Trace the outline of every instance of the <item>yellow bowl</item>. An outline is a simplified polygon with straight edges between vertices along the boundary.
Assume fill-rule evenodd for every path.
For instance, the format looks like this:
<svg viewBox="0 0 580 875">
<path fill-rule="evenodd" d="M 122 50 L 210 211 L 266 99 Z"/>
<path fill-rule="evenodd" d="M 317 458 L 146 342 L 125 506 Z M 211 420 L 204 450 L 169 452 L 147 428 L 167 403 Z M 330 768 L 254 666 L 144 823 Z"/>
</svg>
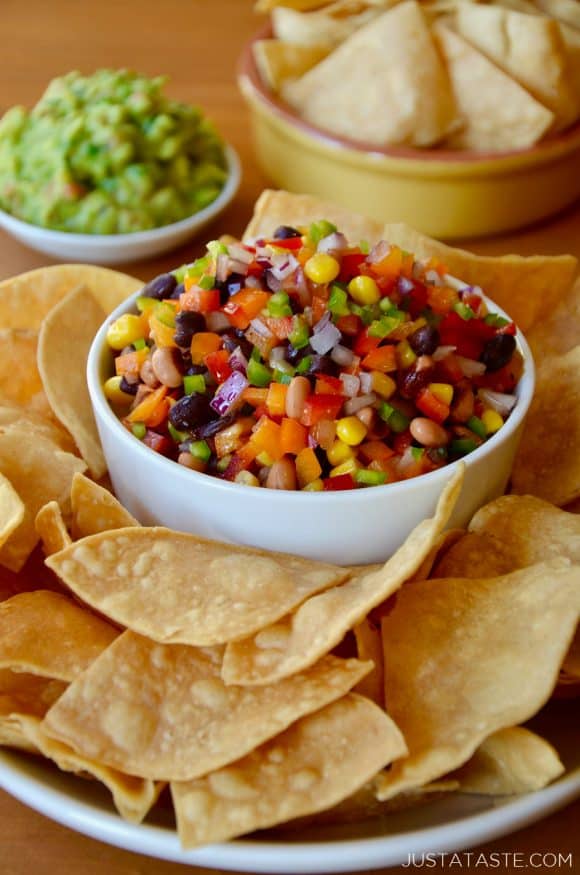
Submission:
<svg viewBox="0 0 580 875">
<path fill-rule="evenodd" d="M 490 235 L 514 229 L 544 218 L 573 203 L 580 195 L 580 123 L 560 135 L 529 149 L 492 154 L 469 151 L 421 150 L 402 147 L 370 149 L 359 143 L 330 135 L 300 119 L 262 83 L 253 58 L 252 47 L 253 41 L 272 35 L 267 28 L 247 44 L 240 60 L 238 81 L 240 89 L 250 109 L 257 158 L 263 169 L 276 185 L 287 190 L 317 195 L 385 222 L 404 222 L 435 237 L 448 238 Z"/>
</svg>

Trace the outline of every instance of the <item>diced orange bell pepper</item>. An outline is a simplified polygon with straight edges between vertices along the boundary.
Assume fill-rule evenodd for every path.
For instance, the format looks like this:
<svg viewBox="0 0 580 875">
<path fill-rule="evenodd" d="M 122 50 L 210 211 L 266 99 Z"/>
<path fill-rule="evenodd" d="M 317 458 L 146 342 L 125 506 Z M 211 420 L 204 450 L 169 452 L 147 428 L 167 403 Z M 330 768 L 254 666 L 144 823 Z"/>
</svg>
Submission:
<svg viewBox="0 0 580 875">
<path fill-rule="evenodd" d="M 361 366 L 369 370 L 375 370 L 384 373 L 392 372 L 397 370 L 396 347 L 389 345 L 385 345 L 372 350 L 362 359 Z"/>
<path fill-rule="evenodd" d="M 255 318 L 267 304 L 270 297 L 269 293 L 259 289 L 245 288 L 230 297 L 228 301 L 222 309 L 228 318 L 231 324 L 235 327 L 243 329 L 247 328 L 253 318 Z"/>
<path fill-rule="evenodd" d="M 303 488 L 315 480 L 319 478 L 322 472 L 322 468 L 313 449 L 309 447 L 305 447 L 298 455 L 296 459 L 296 469 L 298 481 L 301 488 Z"/>
<path fill-rule="evenodd" d="M 265 316 L 261 315 L 262 320 L 277 339 L 282 340 L 286 340 L 292 331 L 293 324 L 291 316 L 279 317 L 278 318 Z"/>
<path fill-rule="evenodd" d="M 269 387 L 266 402 L 266 406 L 270 415 L 273 416 L 283 416 L 285 412 L 286 402 L 286 397 L 288 389 L 288 386 L 280 383 L 272 382 Z"/>
<path fill-rule="evenodd" d="M 337 328 L 344 334 L 351 336 L 358 334 L 362 326 L 362 320 L 355 314 L 346 314 L 339 317 L 336 323 Z"/>
<path fill-rule="evenodd" d="M 219 289 L 206 290 L 193 285 L 188 289 L 186 283 L 186 290 L 180 297 L 179 301 L 181 310 L 204 313 L 218 310 L 220 306 L 220 293 Z"/>
<path fill-rule="evenodd" d="M 452 309 L 454 305 L 459 299 L 458 292 L 454 289 L 447 286 L 429 286 L 427 293 L 427 301 L 428 305 L 436 314 L 443 315 L 447 313 Z"/>
<path fill-rule="evenodd" d="M 307 439 L 308 433 L 306 427 L 296 420 L 284 417 L 281 422 L 280 441 L 283 454 L 290 454 L 297 455 L 303 451 L 307 445 Z"/>
<path fill-rule="evenodd" d="M 450 413 L 450 407 L 439 399 L 428 389 L 425 389 L 420 392 L 415 401 L 417 408 L 426 416 L 440 424 L 446 420 Z"/>
<path fill-rule="evenodd" d="M 169 388 L 163 385 L 158 388 L 149 394 L 128 414 L 127 418 L 129 422 L 144 422 L 147 426 L 152 416 L 155 420 L 155 413 L 159 405 L 164 401 Z M 168 405 L 164 405 L 163 409 L 168 410 Z"/>
<path fill-rule="evenodd" d="M 115 360 L 115 369 L 117 376 L 121 376 L 134 381 L 138 378 L 140 369 L 143 363 L 147 358 L 149 354 L 149 348 L 144 348 L 130 353 L 118 356 Z"/>
<path fill-rule="evenodd" d="M 400 275 L 403 262 L 403 255 L 402 251 L 399 247 L 393 245 L 388 253 L 381 261 L 373 263 L 370 267 L 373 273 L 380 276 L 394 280 Z"/>
<path fill-rule="evenodd" d="M 381 341 L 381 338 L 368 334 L 368 328 L 364 328 L 355 339 L 352 348 L 355 355 L 361 356 L 365 356 L 372 350 L 378 347 Z"/>
<path fill-rule="evenodd" d="M 394 451 L 382 441 L 369 441 L 361 444 L 358 449 L 359 454 L 366 460 L 369 462 L 377 461 L 375 462 L 385 463 L 394 456 Z"/>
<path fill-rule="evenodd" d="M 157 347 L 177 347 L 174 338 L 175 328 L 165 324 L 153 313 L 149 321 L 150 335 Z"/>
<path fill-rule="evenodd" d="M 242 400 L 256 408 L 260 407 L 265 405 L 269 390 L 266 388 L 259 388 L 250 386 L 245 389 L 242 394 Z"/>
<path fill-rule="evenodd" d="M 275 461 L 281 459 L 284 454 L 281 447 L 281 427 L 272 420 L 263 415 L 258 423 L 256 428 L 252 436 L 251 441 L 258 449 L 258 453 L 265 452 Z"/>
<path fill-rule="evenodd" d="M 324 374 L 317 374 L 317 376 L 315 387 L 315 394 L 337 394 L 344 395 L 344 386 L 341 380 L 337 378 Z"/>
<path fill-rule="evenodd" d="M 220 349 L 222 345 L 222 339 L 218 334 L 211 332 L 201 332 L 194 334 L 191 343 L 191 353 L 192 363 L 196 365 L 203 364 L 206 356 Z"/>
</svg>

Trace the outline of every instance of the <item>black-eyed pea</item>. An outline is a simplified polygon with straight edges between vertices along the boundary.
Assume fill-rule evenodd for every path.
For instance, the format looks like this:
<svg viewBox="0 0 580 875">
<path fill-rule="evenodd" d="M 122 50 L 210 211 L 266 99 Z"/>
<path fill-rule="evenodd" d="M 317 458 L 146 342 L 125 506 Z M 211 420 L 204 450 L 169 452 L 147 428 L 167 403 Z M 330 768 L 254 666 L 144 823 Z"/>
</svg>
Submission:
<svg viewBox="0 0 580 875">
<path fill-rule="evenodd" d="M 295 490 L 297 485 L 296 478 L 296 470 L 293 461 L 286 457 L 274 462 L 269 471 L 265 486 L 271 489 Z"/>
<path fill-rule="evenodd" d="M 413 438 L 424 447 L 432 448 L 436 448 L 444 446 L 449 442 L 449 437 L 447 431 L 437 423 L 425 417 L 415 417 L 410 424 L 410 432 Z"/>
<path fill-rule="evenodd" d="M 159 381 L 156 376 L 152 366 L 151 358 L 147 358 L 141 366 L 139 373 L 141 381 L 151 388 L 153 389 L 159 386 Z"/>
<path fill-rule="evenodd" d="M 152 353 L 151 362 L 153 371 L 160 383 L 170 388 L 175 388 L 181 385 L 182 381 L 182 374 L 179 359 L 179 354 L 176 348 L 172 347 L 159 347 Z"/>
<path fill-rule="evenodd" d="M 300 419 L 303 413 L 305 401 L 310 393 L 310 382 L 305 376 L 297 376 L 292 378 L 287 391 L 285 404 L 286 414 L 289 418 Z"/>
<path fill-rule="evenodd" d="M 203 473 L 206 467 L 206 463 L 201 459 L 194 457 L 190 452 L 181 452 L 177 458 L 178 463 L 190 469 Z"/>
</svg>

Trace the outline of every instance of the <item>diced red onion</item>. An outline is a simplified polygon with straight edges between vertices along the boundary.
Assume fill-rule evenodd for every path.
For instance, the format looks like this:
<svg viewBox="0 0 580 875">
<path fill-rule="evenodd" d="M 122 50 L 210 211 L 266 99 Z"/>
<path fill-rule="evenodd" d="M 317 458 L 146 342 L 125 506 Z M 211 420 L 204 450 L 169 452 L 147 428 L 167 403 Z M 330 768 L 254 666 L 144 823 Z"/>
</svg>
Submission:
<svg viewBox="0 0 580 875">
<path fill-rule="evenodd" d="M 248 361 L 246 357 L 242 351 L 240 346 L 237 346 L 232 352 L 228 360 L 229 365 L 234 371 L 238 371 L 245 375 L 247 371 Z"/>
<path fill-rule="evenodd" d="M 360 388 L 360 380 L 357 376 L 343 373 L 340 376 L 344 389 L 344 394 L 351 398 L 357 395 Z"/>
<path fill-rule="evenodd" d="M 250 324 L 257 333 L 264 337 L 269 338 L 273 336 L 272 333 L 266 324 L 258 318 L 255 318 L 251 320 Z"/>
<path fill-rule="evenodd" d="M 298 266 L 292 278 L 292 290 L 297 295 L 303 311 L 311 304 L 312 298 L 312 291 L 307 281 L 303 270 L 301 266 Z"/>
<path fill-rule="evenodd" d="M 306 306 L 303 311 L 303 314 L 306 321 L 309 326 L 312 326 L 313 318 L 313 312 L 312 307 L 308 306 Z"/>
<path fill-rule="evenodd" d="M 262 289 L 263 285 L 261 279 L 256 276 L 248 275 L 245 280 L 245 286 L 251 288 L 258 289 Z"/>
<path fill-rule="evenodd" d="M 241 396 L 243 392 L 249 385 L 247 378 L 241 372 L 234 370 L 233 372 L 219 388 L 213 398 L 210 402 L 210 406 L 221 416 L 223 416 L 241 404 L 242 401 Z"/>
<path fill-rule="evenodd" d="M 411 292 L 415 287 L 413 281 L 406 277 L 399 277 L 397 284 L 397 290 L 402 294 L 407 294 Z"/>
<path fill-rule="evenodd" d="M 333 349 L 330 356 L 333 361 L 338 364 L 346 367 L 350 365 L 355 357 L 353 352 L 349 349 L 341 344 L 337 344 Z"/>
<path fill-rule="evenodd" d="M 431 269 L 425 272 L 425 278 L 426 280 L 433 285 L 439 286 L 443 285 L 443 280 L 440 275 L 436 270 Z"/>
<path fill-rule="evenodd" d="M 371 373 L 367 372 L 360 372 L 360 383 L 361 389 L 363 393 L 369 393 L 372 388 L 372 377 Z"/>
<path fill-rule="evenodd" d="M 309 431 L 309 433 L 307 439 L 307 444 L 309 448 L 315 449 L 318 445 L 317 441 L 315 439 Z"/>
<path fill-rule="evenodd" d="M 338 232 L 334 232 L 319 240 L 317 247 L 317 251 L 329 254 L 336 254 L 341 255 L 348 247 L 348 242 L 344 234 Z"/>
<path fill-rule="evenodd" d="M 484 388 L 478 390 L 478 397 L 484 402 L 503 416 L 509 414 L 517 402 L 516 396 L 498 392 Z"/>
<path fill-rule="evenodd" d="M 486 366 L 481 362 L 476 361 L 472 359 L 460 356 L 456 356 L 456 359 L 463 374 L 469 378 L 476 376 L 480 376 L 484 374 L 486 370 Z"/>
<path fill-rule="evenodd" d="M 268 268 L 265 273 L 266 284 L 269 290 L 275 293 L 281 291 L 283 288 L 283 281 L 275 277 L 270 268 Z"/>
<path fill-rule="evenodd" d="M 282 253 L 280 254 L 276 254 L 271 257 L 271 265 L 270 270 L 272 274 L 276 279 L 283 280 L 291 275 L 295 271 L 299 264 L 296 258 L 290 253 Z"/>
<path fill-rule="evenodd" d="M 206 323 L 208 331 L 218 333 L 230 329 L 231 325 L 226 315 L 220 311 L 213 311 L 206 314 Z"/>
<path fill-rule="evenodd" d="M 354 397 L 345 402 L 343 408 L 345 415 L 355 415 L 361 408 L 372 405 L 377 399 L 377 395 L 371 392 L 367 394 Z"/>
<path fill-rule="evenodd" d="M 460 288 L 459 291 L 461 293 L 472 293 L 481 296 L 483 292 L 482 288 L 476 285 L 471 286 L 467 285 Z M 447 279 L 448 274 L 445 278 Z"/>
<path fill-rule="evenodd" d="M 282 361 L 285 359 L 285 348 L 282 346 L 275 346 L 271 351 L 269 357 L 269 363 L 272 367 L 274 363 Z"/>
<path fill-rule="evenodd" d="M 240 243 L 235 242 L 228 245 L 228 252 L 231 258 L 234 260 L 242 263 L 248 265 L 254 260 L 254 254 L 250 252 Z"/>
<path fill-rule="evenodd" d="M 231 273 L 237 273 L 245 277 L 248 273 L 248 264 L 244 262 L 231 258 L 229 258 L 228 265 L 228 275 Z"/>
<path fill-rule="evenodd" d="M 340 341 L 342 336 L 340 330 L 332 323 L 330 314 L 327 310 L 314 328 L 314 332 L 310 340 L 310 344 L 313 350 L 318 354 L 323 355 L 330 351 Z"/>
<path fill-rule="evenodd" d="M 456 351 L 456 346 L 439 346 L 432 355 L 433 361 L 440 361 L 444 359 L 451 354 Z"/>
<path fill-rule="evenodd" d="M 367 263 L 372 264 L 382 261 L 386 257 L 388 256 L 391 250 L 391 246 L 386 240 L 382 240 L 374 245 L 370 251 L 366 259 Z"/>
</svg>

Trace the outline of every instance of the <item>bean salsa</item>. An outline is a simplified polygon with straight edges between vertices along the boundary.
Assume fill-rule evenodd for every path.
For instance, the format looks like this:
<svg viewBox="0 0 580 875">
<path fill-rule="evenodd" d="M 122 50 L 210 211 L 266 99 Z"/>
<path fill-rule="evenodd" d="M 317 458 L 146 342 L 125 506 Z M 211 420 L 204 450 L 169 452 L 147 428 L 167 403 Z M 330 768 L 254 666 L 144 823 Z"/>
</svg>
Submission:
<svg viewBox="0 0 580 875">
<path fill-rule="evenodd" d="M 389 243 L 351 245 L 332 223 L 322 219 L 308 228 L 278 227 L 271 239 L 258 239 L 252 244 L 212 241 L 203 258 L 148 282 L 137 299 L 137 312 L 122 315 L 108 327 L 107 340 L 114 357 L 115 374 L 104 383 L 105 394 L 124 426 L 149 448 L 188 468 L 244 485 L 313 491 L 353 489 L 403 480 L 433 471 L 474 451 L 501 428 L 517 401 L 514 392 L 524 367 L 512 322 L 488 310 L 479 287 L 466 286 L 458 290 L 449 281 L 447 267 L 436 259 L 423 261 Z"/>
</svg>

